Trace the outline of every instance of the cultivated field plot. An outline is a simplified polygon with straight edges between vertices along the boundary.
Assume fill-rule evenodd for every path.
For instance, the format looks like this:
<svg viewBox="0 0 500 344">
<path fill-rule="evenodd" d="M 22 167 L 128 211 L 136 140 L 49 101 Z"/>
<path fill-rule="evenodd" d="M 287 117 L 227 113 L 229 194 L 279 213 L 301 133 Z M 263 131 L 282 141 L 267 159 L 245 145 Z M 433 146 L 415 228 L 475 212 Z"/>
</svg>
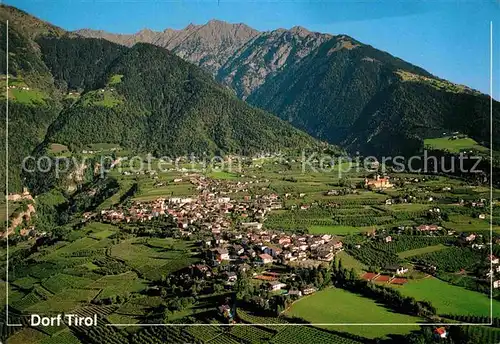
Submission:
<svg viewBox="0 0 500 344">
<path fill-rule="evenodd" d="M 140 271 L 149 279 L 154 280 L 161 278 L 162 274 L 167 274 L 185 267 L 196 261 L 191 255 L 188 244 L 186 241 L 167 239 L 154 239 L 150 245 L 147 240 L 139 239 L 129 239 L 111 247 L 111 256 L 115 257 L 124 261 L 130 266 Z M 158 246 L 161 244 L 169 245 L 164 247 Z"/>
<path fill-rule="evenodd" d="M 154 200 L 161 197 L 189 196 L 197 194 L 197 191 L 193 185 L 187 181 L 185 182 L 174 183 L 169 181 L 167 185 L 161 186 L 153 186 L 161 181 L 154 182 L 146 181 L 139 184 L 140 191 L 135 195 L 134 194 L 133 200 L 142 201 Z"/>
<path fill-rule="evenodd" d="M 92 289 L 67 289 L 53 296 L 48 297 L 46 301 L 39 302 L 32 306 L 25 310 L 32 313 L 46 314 L 44 313 L 49 312 L 55 313 L 58 312 L 69 312 L 81 305 L 89 302 L 96 297 L 100 290 Z"/>
<path fill-rule="evenodd" d="M 33 344 L 37 343 L 42 342 L 50 338 L 50 337 L 42 332 L 32 328 L 25 328 L 18 332 L 14 336 L 9 337 L 8 344 Z"/>
<path fill-rule="evenodd" d="M 308 227 L 308 232 L 312 234 L 325 234 L 340 235 L 356 233 L 363 233 L 373 229 L 374 228 L 370 226 L 364 227 L 346 226 L 338 225 L 340 226 L 334 225 L 329 226 L 321 225 L 313 225 Z"/>
<path fill-rule="evenodd" d="M 452 314 L 484 316 L 489 316 L 490 312 L 490 300 L 487 295 L 472 291 L 456 286 L 452 285 L 432 277 L 417 281 L 411 281 L 402 287 L 397 287 L 400 292 L 404 295 L 413 297 L 420 301 L 426 300 L 432 303 L 437 309 L 437 313 L 443 315 Z M 500 317 L 500 301 L 493 300 L 493 317 Z"/>
<path fill-rule="evenodd" d="M 422 321 L 421 319 L 411 316 L 392 312 L 370 299 L 362 297 L 344 290 L 335 288 L 330 288 L 318 292 L 312 295 L 296 301 L 285 314 L 288 316 L 294 316 L 302 318 L 312 323 L 408 323 L 408 326 L 327 326 L 328 329 L 356 334 L 369 338 L 384 337 L 391 333 L 405 334 L 419 328 L 415 324 Z"/>
<path fill-rule="evenodd" d="M 98 280 L 88 286 L 88 288 L 101 290 L 96 299 L 105 299 L 115 297 L 119 295 L 124 295 L 129 293 L 138 292 L 146 288 L 146 281 L 139 279 L 135 272 L 130 271 L 125 273 L 116 275 L 109 275 L 105 276 Z"/>
<path fill-rule="evenodd" d="M 64 290 L 72 288 L 76 288 L 76 289 L 85 287 L 93 282 L 91 279 L 82 277 L 69 275 L 60 273 L 55 275 L 44 281 L 43 280 L 42 286 L 46 289 L 55 294 Z"/>
<path fill-rule="evenodd" d="M 407 258 L 420 255 L 427 253 L 430 253 L 442 250 L 447 248 L 447 247 L 441 244 L 430 246 L 429 246 L 405 251 L 397 253 L 400 258 Z"/>
<path fill-rule="evenodd" d="M 470 216 L 460 215 L 450 215 L 449 220 L 444 224 L 448 227 L 461 231 L 490 231 L 490 226 L 489 219 L 470 218 Z M 500 231 L 500 226 L 494 224 L 493 231 L 498 232 Z"/>
<path fill-rule="evenodd" d="M 357 272 L 360 273 L 366 269 L 366 267 L 364 264 L 357 260 L 346 252 L 345 251 L 341 251 L 336 255 L 341 262 L 342 262 L 342 266 L 349 269 L 353 269 Z"/>
<path fill-rule="evenodd" d="M 140 317 L 145 315 L 155 307 L 159 306 L 163 300 L 160 296 L 141 296 L 128 301 L 119 308 L 118 308 L 114 314 L 114 316 L 128 316 L 132 318 L 136 317 Z M 111 322 L 116 322 L 115 320 Z"/>
<path fill-rule="evenodd" d="M 79 344 L 81 343 L 75 335 L 68 329 L 65 330 L 60 332 L 50 337 L 44 339 L 38 344 Z"/>
<path fill-rule="evenodd" d="M 350 344 L 356 344 L 361 342 L 351 339 L 339 336 L 330 332 L 313 327 L 300 326 L 302 327 L 287 327 L 271 339 L 270 343 L 277 344 L 291 344 L 314 343 Z"/>
<path fill-rule="evenodd" d="M 91 222 L 85 226 L 85 229 L 90 237 L 99 240 L 107 238 L 111 236 L 116 233 L 119 229 L 116 226 L 108 224 L 97 222 Z"/>
<path fill-rule="evenodd" d="M 53 154 L 57 156 L 65 156 L 70 154 L 69 149 L 66 145 L 55 143 L 53 143 L 49 145 L 49 147 L 48 152 Z"/>
<path fill-rule="evenodd" d="M 467 151 L 474 150 L 482 152 L 488 152 L 488 148 L 480 145 L 474 139 L 470 138 L 454 138 L 450 136 L 445 136 L 445 137 L 426 139 L 424 141 L 424 145 L 430 147 L 434 149 L 444 150 L 448 151 L 452 153 L 458 153 L 463 151 Z"/>
<path fill-rule="evenodd" d="M 90 237 L 84 237 L 79 239 L 60 248 L 54 251 L 50 254 L 43 257 L 43 260 L 51 260 L 49 259 L 65 256 L 73 255 L 77 252 L 88 249 L 90 249 L 96 246 L 100 243 L 100 240 L 94 239 Z"/>
</svg>

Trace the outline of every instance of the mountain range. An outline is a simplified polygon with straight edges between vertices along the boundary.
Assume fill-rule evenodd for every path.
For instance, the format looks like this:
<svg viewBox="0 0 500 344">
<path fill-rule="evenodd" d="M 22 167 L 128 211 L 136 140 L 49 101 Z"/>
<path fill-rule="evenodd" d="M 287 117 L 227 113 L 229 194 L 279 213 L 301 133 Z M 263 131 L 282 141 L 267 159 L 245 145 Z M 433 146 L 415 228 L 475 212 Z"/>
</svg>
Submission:
<svg viewBox="0 0 500 344">
<path fill-rule="evenodd" d="M 171 155 L 202 152 L 251 154 L 259 151 L 311 147 L 323 140 L 366 155 L 413 154 L 423 148 L 423 139 L 447 132 L 456 131 L 469 135 L 480 142 L 488 142 L 491 128 L 495 145 L 500 142 L 498 101 L 493 103 L 493 129 L 489 125 L 489 97 L 465 86 L 446 81 L 418 67 L 348 36 L 313 32 L 301 27 L 260 32 L 244 24 L 234 24 L 213 20 L 203 25 L 190 25 L 181 30 L 168 29 L 160 32 L 145 29 L 130 36 L 86 29 L 68 32 L 12 7 L 1 5 L 0 19 L 9 21 L 9 71 L 10 75 L 9 140 L 16 143 L 10 149 L 10 177 L 13 189 L 23 185 L 18 167 L 23 157 L 52 143 L 64 144 L 76 150 L 87 144 L 100 142 L 115 143 L 136 152 L 150 152 L 156 155 Z M 0 74 L 5 78 L 7 64 L 1 59 Z M 0 39 L 5 42 L 5 27 L 1 26 Z M 3 121 L 0 130 L 5 133 Z"/>
<path fill-rule="evenodd" d="M 411 154 L 423 147 L 423 139 L 447 132 L 463 132 L 484 143 L 489 142 L 489 97 L 466 86 L 452 83 L 433 75 L 425 70 L 345 35 L 335 35 L 313 32 L 299 26 L 291 28 L 260 32 L 242 24 L 231 24 L 216 20 L 212 20 L 203 25 L 189 25 L 183 30 L 168 29 L 162 32 L 143 30 L 135 34 L 123 35 L 85 29 L 74 33 L 87 37 L 102 38 L 127 46 L 140 42 L 150 43 L 170 50 L 177 55 L 201 67 L 212 74 L 217 81 L 233 90 L 238 97 L 253 105 L 275 114 L 315 137 L 366 154 Z M 499 127 L 500 109 L 496 100 L 493 105 L 493 137 L 496 145 L 500 137 Z"/>
<path fill-rule="evenodd" d="M 226 153 L 251 154 L 317 146 L 319 142 L 276 116 L 254 107 L 237 98 L 228 88 L 217 83 L 209 73 L 173 54 L 169 50 L 145 43 L 139 43 L 130 48 L 101 39 L 83 37 L 50 25 L 12 7 L 2 6 L 1 17 L 9 20 L 9 172 L 10 188 L 15 191 L 24 183 L 19 172 L 22 159 L 32 153 L 43 154 L 51 143 L 65 144 L 78 153 L 87 145 L 95 143 L 114 143 L 133 152 L 173 157 L 188 154 L 222 154 Z M 5 41 L 7 29 L 3 25 L 0 31 L 0 40 Z M 7 73 L 6 65 L 2 64 L 0 72 L 4 81 Z M 1 101 L 6 102 L 4 88 Z M 5 135 L 4 121 L 0 130 Z"/>
</svg>

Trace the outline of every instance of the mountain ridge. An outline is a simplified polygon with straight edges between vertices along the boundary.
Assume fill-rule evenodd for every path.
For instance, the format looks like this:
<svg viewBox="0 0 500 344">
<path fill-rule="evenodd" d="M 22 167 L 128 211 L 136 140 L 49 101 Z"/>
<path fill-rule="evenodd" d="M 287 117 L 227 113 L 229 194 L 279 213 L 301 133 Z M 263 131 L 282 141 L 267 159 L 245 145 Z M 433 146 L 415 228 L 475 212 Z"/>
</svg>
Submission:
<svg viewBox="0 0 500 344">
<path fill-rule="evenodd" d="M 276 115 L 317 138 L 345 146 L 354 152 L 358 150 L 367 154 L 411 154 L 423 148 L 423 140 L 439 132 L 457 131 L 472 135 L 478 141 L 489 142 L 489 136 L 484 130 L 489 127 L 489 113 L 483 110 L 489 101 L 488 96 L 466 86 L 449 82 L 432 74 L 424 69 L 361 42 L 345 34 L 334 35 L 309 31 L 305 28 L 298 26 L 292 28 L 258 32 L 244 42 L 225 48 L 224 54 L 218 54 L 216 46 L 210 53 L 213 59 L 207 62 L 188 51 L 191 44 L 203 50 L 199 44 L 187 37 L 183 46 L 174 46 L 171 50 L 177 55 L 198 65 L 211 73 L 216 80 L 232 89 L 239 98 Z M 493 114 L 495 124 L 500 122 L 499 102 L 494 101 Z M 500 131 L 493 125 L 495 145 L 499 143 Z M 387 123 L 388 117 L 393 122 Z"/>
<path fill-rule="evenodd" d="M 457 131 L 469 135 L 479 142 L 489 142 L 489 129 L 493 130 L 494 147 L 500 143 L 500 108 L 498 102 L 493 102 L 493 128 L 489 128 L 489 97 L 474 90 L 442 80 L 421 68 L 361 42 L 347 35 L 332 35 L 313 32 L 301 27 L 261 32 L 244 25 L 212 21 L 203 25 L 191 25 L 178 32 L 165 31 L 168 35 L 154 39 L 155 32 L 143 30 L 137 40 L 149 38 L 154 43 L 130 42 L 131 48 L 99 38 L 87 38 L 73 32 L 66 32 L 14 8 L 2 12 L 3 18 L 12 16 L 12 52 L 19 51 L 10 58 L 14 80 L 21 86 L 31 88 L 28 101 L 24 103 L 13 98 L 12 104 L 19 109 L 20 131 L 10 133 L 27 142 L 20 144 L 19 155 L 24 155 L 44 140 L 55 140 L 78 146 L 94 140 L 104 140 L 106 136 L 98 136 L 101 121 L 114 142 L 140 150 L 145 149 L 160 155 L 166 151 L 184 154 L 191 145 L 200 150 L 253 153 L 260 148 L 273 150 L 286 146 L 300 147 L 315 142 L 311 137 L 294 129 L 276 116 L 314 137 L 356 152 L 380 156 L 394 154 L 414 154 L 423 148 L 423 140 L 437 133 Z M 24 113 L 41 111 L 38 124 L 33 135 L 23 136 L 30 124 Z M 134 62 L 127 62 L 125 70 L 114 70 L 130 52 L 135 52 Z M 137 54 L 142 51 L 152 58 L 143 62 Z M 72 113 L 78 119 L 77 125 L 70 120 Z M 218 115 L 222 120 L 220 127 L 214 122 Z M 184 128 L 191 128 L 196 135 L 189 135 Z M 159 44 L 171 44 L 173 49 L 166 49 Z M 109 86 L 110 79 L 116 79 L 117 85 Z M 169 67 L 168 62 L 179 67 L 179 71 Z M 67 95 L 76 91 L 78 100 Z M 168 140 L 158 128 L 168 132 Z M 3 60 L 0 65 L 5 75 L 5 65 Z M 190 68 L 184 67 L 184 63 L 192 63 Z M 118 109 L 125 115 L 121 118 Z"/>
<path fill-rule="evenodd" d="M 72 152 L 80 152 L 85 145 L 99 142 L 117 144 L 136 153 L 152 153 L 157 156 L 177 156 L 182 154 L 201 153 L 223 155 L 227 153 L 252 154 L 262 152 L 304 148 L 321 144 L 316 140 L 273 115 L 250 105 L 239 99 L 225 87 L 217 83 L 209 73 L 167 50 L 148 43 L 139 43 L 130 48 L 101 39 L 85 38 L 73 33 L 67 33 L 22 11 L 2 5 L 2 16 L 11 22 L 9 30 L 9 89 L 0 96 L 1 113 L 5 114 L 6 93 L 9 98 L 9 191 L 17 191 L 28 183 L 31 190 L 40 191 L 51 187 L 52 179 L 21 173 L 21 162 L 26 156 L 46 154 L 50 143 L 67 144 Z M 5 153 L 1 157 L 0 178 L 5 176 Z M 2 59 L 0 70 L 2 80 L 6 79 L 7 67 Z M 6 40 L 6 25 L 0 26 L 0 40 Z M 6 133 L 5 122 L 0 123 L 0 133 Z M 1 153 L 5 152 L 2 140 Z"/>
</svg>

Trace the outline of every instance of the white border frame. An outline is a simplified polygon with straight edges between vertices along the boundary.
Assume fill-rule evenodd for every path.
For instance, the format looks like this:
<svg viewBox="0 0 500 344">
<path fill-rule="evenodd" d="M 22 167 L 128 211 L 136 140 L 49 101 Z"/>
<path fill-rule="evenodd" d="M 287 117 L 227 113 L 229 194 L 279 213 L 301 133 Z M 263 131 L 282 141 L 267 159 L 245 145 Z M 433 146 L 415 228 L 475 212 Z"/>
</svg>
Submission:
<svg viewBox="0 0 500 344">
<path fill-rule="evenodd" d="M 484 326 L 493 325 L 493 274 L 490 277 L 490 323 L 304 323 L 285 323 L 281 324 L 277 323 L 255 323 L 249 324 L 245 323 L 229 324 L 205 324 L 201 323 L 191 324 L 171 324 L 167 323 L 149 324 L 141 324 L 137 323 L 133 324 L 106 324 L 107 327 L 154 327 L 158 326 L 171 327 L 216 326 L 226 327 L 231 326 L 333 326 L 413 326 L 417 325 L 422 326 Z M 493 169 L 492 163 L 493 159 L 493 21 L 490 21 L 490 254 L 493 255 Z M 8 95 L 9 77 L 9 22 L 7 19 L 6 24 L 6 116 L 5 120 L 6 128 L 5 148 L 6 158 L 6 168 L 5 172 L 6 180 L 6 189 L 5 193 L 6 207 L 6 219 L 8 220 L 9 216 L 8 183 L 8 172 L 9 162 L 8 158 L 9 114 L 9 99 Z M 11 324 L 9 321 L 9 251 L 8 236 L 7 234 L 6 257 L 6 303 L 5 307 L 6 315 L 6 325 L 9 327 L 16 327 L 25 326 L 22 324 Z M 490 270 L 494 267 L 490 259 Z M 8 234 L 8 226 L 6 229 Z"/>
</svg>

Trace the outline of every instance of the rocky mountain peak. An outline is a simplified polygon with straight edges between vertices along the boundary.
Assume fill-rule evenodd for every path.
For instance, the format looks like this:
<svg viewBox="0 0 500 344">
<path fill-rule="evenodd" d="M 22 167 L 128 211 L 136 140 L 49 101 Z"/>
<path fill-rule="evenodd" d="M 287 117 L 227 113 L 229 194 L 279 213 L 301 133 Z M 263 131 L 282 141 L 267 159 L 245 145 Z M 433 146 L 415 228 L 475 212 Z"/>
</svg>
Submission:
<svg viewBox="0 0 500 344">
<path fill-rule="evenodd" d="M 302 36 L 306 36 L 312 33 L 311 32 L 305 28 L 301 26 L 293 26 L 289 31 L 290 33 L 295 34 Z"/>
</svg>

